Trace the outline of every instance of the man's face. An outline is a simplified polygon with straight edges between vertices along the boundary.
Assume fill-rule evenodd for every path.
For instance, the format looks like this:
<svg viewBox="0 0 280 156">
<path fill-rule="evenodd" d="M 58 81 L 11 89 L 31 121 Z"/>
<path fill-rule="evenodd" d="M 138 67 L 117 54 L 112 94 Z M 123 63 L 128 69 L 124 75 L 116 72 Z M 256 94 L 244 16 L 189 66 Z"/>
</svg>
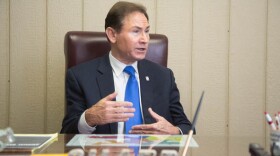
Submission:
<svg viewBox="0 0 280 156">
<path fill-rule="evenodd" d="M 118 59 L 120 61 L 126 64 L 130 64 L 134 62 L 145 58 L 146 53 L 148 48 L 149 36 L 149 29 L 150 27 L 147 19 L 144 14 L 143 14 L 139 12 L 133 12 L 125 17 L 123 21 L 123 25 L 121 30 L 119 33 L 115 32 L 116 37 L 114 42 L 112 46 L 112 55 Z"/>
</svg>

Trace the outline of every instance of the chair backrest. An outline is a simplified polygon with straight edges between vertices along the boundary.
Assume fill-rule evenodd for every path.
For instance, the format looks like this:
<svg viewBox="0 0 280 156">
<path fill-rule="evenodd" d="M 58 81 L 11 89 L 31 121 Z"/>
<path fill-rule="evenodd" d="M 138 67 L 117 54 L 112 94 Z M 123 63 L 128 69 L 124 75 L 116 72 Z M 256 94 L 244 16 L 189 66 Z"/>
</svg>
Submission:
<svg viewBox="0 0 280 156">
<path fill-rule="evenodd" d="M 71 31 L 66 33 L 64 43 L 64 48 L 66 63 L 66 69 L 76 65 L 104 55 L 110 51 L 110 45 L 107 39 L 105 32 L 99 32 L 79 31 Z M 164 66 L 167 67 L 168 45 L 168 40 L 165 35 L 157 34 L 150 34 L 150 39 L 148 51 L 146 57 L 149 60 Z"/>
</svg>

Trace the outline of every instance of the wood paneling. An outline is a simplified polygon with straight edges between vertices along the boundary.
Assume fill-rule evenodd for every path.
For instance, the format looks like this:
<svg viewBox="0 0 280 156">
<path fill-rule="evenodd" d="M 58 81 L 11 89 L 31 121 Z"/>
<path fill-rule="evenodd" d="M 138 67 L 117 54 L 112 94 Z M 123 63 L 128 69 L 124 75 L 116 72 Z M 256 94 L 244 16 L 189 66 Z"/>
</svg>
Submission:
<svg viewBox="0 0 280 156">
<path fill-rule="evenodd" d="M 229 78 L 229 129 L 230 127 L 229 136 L 264 136 L 265 134 L 264 128 L 265 128 L 264 112 L 265 104 L 265 93 L 266 45 L 266 33 L 267 1 L 263 0 L 249 0 L 247 1 L 238 0 L 234 1 L 231 1 L 230 24 L 230 33 Z M 235 155 L 236 150 L 230 149 L 230 155 Z M 229 146 L 235 144 L 229 140 Z"/>
<path fill-rule="evenodd" d="M 10 3 L 10 56 L 10 97 L 10 119 L 9 117 L 10 126 L 14 129 L 16 133 L 40 133 L 44 132 L 45 124 L 45 110 L 44 110 L 46 102 L 46 25 L 46 1 L 40 0 L 32 1 L 34 0 L 11 0 Z"/>
<path fill-rule="evenodd" d="M 280 64 L 280 52 L 279 54 L 280 46 L 280 1 L 278 0 L 269 0 L 268 3 L 268 10 L 267 31 L 267 64 L 266 71 L 267 69 L 266 78 L 266 111 L 272 115 L 280 111 L 280 68 L 279 70 Z M 267 134 L 270 132 L 269 126 L 267 124 L 266 126 Z M 266 146 L 269 146 L 270 142 L 267 142 Z M 269 140 L 269 137 L 266 139 Z"/>
<path fill-rule="evenodd" d="M 227 127 L 228 119 L 227 115 L 228 107 L 228 90 L 227 92 L 228 84 L 228 41 L 229 33 L 228 35 L 229 25 L 229 1 L 220 0 L 207 2 L 207 1 L 199 0 L 194 2 L 193 7 L 193 39 L 192 62 L 192 81 L 193 87 L 192 91 L 194 100 L 193 103 L 195 106 L 193 109 L 194 112 L 202 90 L 205 90 L 205 96 L 198 126 L 197 127 L 198 134 L 207 135 L 227 135 Z"/>
<path fill-rule="evenodd" d="M 229 1 L 222 0 L 212 1 L 207 1 L 200 0 L 194 1 L 193 8 L 193 28 L 192 61 L 192 89 L 193 107 L 192 111 L 195 112 L 201 93 L 204 89 L 205 93 L 201 110 L 197 127 L 196 127 L 198 135 L 223 136 L 228 134 L 227 123 L 228 125 L 228 90 L 227 92 L 228 84 L 228 49 L 229 45 L 228 41 L 229 33 L 228 35 L 229 25 Z M 226 155 L 227 151 L 227 140 L 224 141 L 223 147 L 215 148 L 211 151 L 218 151 L 222 155 Z M 196 155 L 202 155 L 204 154 L 197 151 Z"/>
<path fill-rule="evenodd" d="M 279 51 L 280 47 L 279 41 L 280 41 L 280 1 L 278 0 L 270 0 L 268 4 L 268 8 L 267 39 L 267 95 L 267 108 L 270 114 L 275 113 L 276 113 L 277 110 L 280 111 L 280 69 L 279 71 L 280 63 L 280 55 Z"/>
<path fill-rule="evenodd" d="M 266 49 L 266 1 L 262 0 L 256 1 L 255 0 L 247 1 L 237 0 L 239 1 L 231 1 L 230 43 L 229 82 L 230 104 L 230 135 L 263 135 L 264 131 L 264 120 L 265 92 L 265 81 Z"/>
<path fill-rule="evenodd" d="M 191 66 L 192 36 L 192 0 L 187 0 L 167 1 L 157 0 L 156 25 L 156 33 L 164 34 L 167 35 L 169 41 L 168 46 L 168 67 L 172 69 L 176 78 L 176 82 L 180 91 L 181 98 L 181 102 L 184 108 L 185 113 L 186 113 L 190 120 L 192 120 L 192 111 L 191 113 L 192 105 L 192 94 L 191 90 L 192 86 L 191 81 L 191 75 L 192 73 Z"/>
<path fill-rule="evenodd" d="M 83 13 L 82 6 L 82 1 L 74 0 L 71 1 L 67 0 L 48 0 L 48 9 L 47 22 L 48 26 L 47 37 L 47 96 L 47 107 L 46 111 L 47 115 L 47 124 L 46 131 L 49 133 L 60 131 L 61 127 L 62 120 L 64 116 L 64 105 L 65 107 L 64 98 L 64 86 L 65 68 L 64 45 L 64 37 L 66 32 L 76 30 L 82 30 L 82 18 Z"/>
<path fill-rule="evenodd" d="M 9 106 L 9 1 L 7 0 L 1 0 L 0 3 L 0 35 L 0 50 L 1 48 L 0 57 L 0 85 L 0 115 L 0 128 L 4 128 L 8 126 Z"/>
<path fill-rule="evenodd" d="M 84 0 L 84 16 L 83 20 L 84 24 L 84 30 L 87 31 L 105 31 L 105 19 L 107 14 L 109 10 L 112 6 L 114 4 L 118 1 L 116 0 L 105 0 L 107 1 L 101 0 L 93 0 L 95 1 L 89 0 Z"/>
</svg>

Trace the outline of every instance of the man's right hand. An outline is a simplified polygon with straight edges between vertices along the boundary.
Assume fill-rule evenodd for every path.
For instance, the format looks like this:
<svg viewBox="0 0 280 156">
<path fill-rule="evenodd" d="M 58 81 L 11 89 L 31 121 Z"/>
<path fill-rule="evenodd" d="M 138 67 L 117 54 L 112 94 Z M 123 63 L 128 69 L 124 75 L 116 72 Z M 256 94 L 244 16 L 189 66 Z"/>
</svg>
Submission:
<svg viewBox="0 0 280 156">
<path fill-rule="evenodd" d="M 112 100 L 116 98 L 117 94 L 115 91 L 114 93 L 110 94 L 104 98 L 99 101 L 90 108 L 85 111 L 85 117 L 86 121 L 89 126 L 101 125 L 109 123 L 120 122 L 124 122 L 128 120 L 129 118 L 134 116 L 135 108 L 132 107 L 132 102 L 114 101 Z"/>
</svg>

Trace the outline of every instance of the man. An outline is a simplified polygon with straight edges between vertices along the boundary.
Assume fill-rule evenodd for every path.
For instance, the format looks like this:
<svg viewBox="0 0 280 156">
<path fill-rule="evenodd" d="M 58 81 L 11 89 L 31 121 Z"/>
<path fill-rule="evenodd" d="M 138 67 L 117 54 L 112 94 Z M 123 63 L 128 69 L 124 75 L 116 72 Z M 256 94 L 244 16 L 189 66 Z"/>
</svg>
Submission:
<svg viewBox="0 0 280 156">
<path fill-rule="evenodd" d="M 128 2 L 117 2 L 109 11 L 105 20 L 105 29 L 108 40 L 111 45 L 111 51 L 107 55 L 76 66 L 68 70 L 66 76 L 66 86 L 67 112 L 63 122 L 62 133 L 74 133 L 117 134 L 129 133 L 132 134 L 186 134 L 191 128 L 191 124 L 184 113 L 179 97 L 179 92 L 176 85 L 173 73 L 170 69 L 161 66 L 144 59 L 148 48 L 150 26 L 146 8 L 141 5 Z M 126 91 L 126 87 L 128 87 L 129 79 L 135 77 L 134 84 L 139 89 L 132 89 L 132 91 Z M 132 92 L 136 93 L 137 98 L 142 97 L 135 102 L 132 100 L 127 100 Z M 133 76 L 128 74 L 126 70 L 127 65 L 133 72 Z"/>
</svg>

